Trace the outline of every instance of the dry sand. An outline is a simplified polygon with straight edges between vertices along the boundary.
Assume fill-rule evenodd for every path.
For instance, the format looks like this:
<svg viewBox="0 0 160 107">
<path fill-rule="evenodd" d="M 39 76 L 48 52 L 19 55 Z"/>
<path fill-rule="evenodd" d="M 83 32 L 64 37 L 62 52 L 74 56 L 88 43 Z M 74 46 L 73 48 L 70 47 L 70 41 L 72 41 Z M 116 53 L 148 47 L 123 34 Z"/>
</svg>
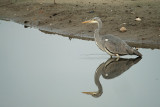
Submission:
<svg viewBox="0 0 160 107">
<path fill-rule="evenodd" d="M 93 24 L 82 24 L 81 22 L 86 20 L 97 16 L 101 18 L 103 23 L 103 27 L 101 33 L 102 34 L 113 34 L 120 37 L 127 42 L 130 46 L 145 48 L 160 49 L 160 0 L 140 0 L 142 1 L 136 0 L 56 0 L 56 4 L 54 4 L 53 0 L 11 0 L 0 0 L 0 19 L 7 20 L 11 20 L 24 25 L 24 27 L 34 27 L 38 28 L 42 32 L 50 34 L 55 33 L 72 38 L 77 38 L 87 40 L 94 40 L 93 38 L 94 30 L 97 26 Z M 118 30 L 122 27 L 126 27 L 127 31 L 122 33 Z M 141 18 L 141 21 L 135 21 L 136 17 Z"/>
</svg>

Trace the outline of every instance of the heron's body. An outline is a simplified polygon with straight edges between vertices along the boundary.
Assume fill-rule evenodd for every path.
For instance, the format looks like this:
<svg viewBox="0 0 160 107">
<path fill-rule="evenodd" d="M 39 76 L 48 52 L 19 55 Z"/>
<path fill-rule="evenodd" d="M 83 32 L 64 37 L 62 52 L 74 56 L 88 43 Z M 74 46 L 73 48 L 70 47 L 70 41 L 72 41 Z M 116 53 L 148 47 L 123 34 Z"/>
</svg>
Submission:
<svg viewBox="0 0 160 107">
<path fill-rule="evenodd" d="M 96 23 L 98 24 L 98 28 L 95 31 L 94 35 L 95 41 L 97 45 L 102 51 L 106 52 L 111 56 L 118 56 L 119 58 L 119 55 L 136 55 L 141 57 L 142 56 L 141 53 L 140 53 L 135 49 L 134 49 L 131 47 L 125 42 L 118 37 L 113 35 L 109 34 L 103 36 L 99 36 L 100 29 L 102 28 L 102 23 L 100 19 L 101 18 L 96 17 L 91 20 L 83 22 L 84 23 Z"/>
<path fill-rule="evenodd" d="M 123 41 L 118 37 L 114 36 L 110 34 L 107 34 L 107 35 L 100 37 L 98 38 L 100 39 L 95 39 L 95 41 L 97 45 L 102 51 L 106 52 L 110 55 L 112 56 L 116 56 L 117 54 L 119 55 L 123 55 L 132 54 L 134 50 L 134 49 L 129 46 Z"/>
</svg>

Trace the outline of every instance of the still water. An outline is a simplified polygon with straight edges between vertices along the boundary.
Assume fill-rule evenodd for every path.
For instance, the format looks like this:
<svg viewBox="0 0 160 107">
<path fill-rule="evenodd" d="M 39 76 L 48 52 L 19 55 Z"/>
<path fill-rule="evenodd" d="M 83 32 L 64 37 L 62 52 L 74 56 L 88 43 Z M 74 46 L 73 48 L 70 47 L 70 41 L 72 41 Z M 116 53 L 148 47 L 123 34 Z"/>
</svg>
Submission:
<svg viewBox="0 0 160 107">
<path fill-rule="evenodd" d="M 45 34 L 34 28 L 25 28 L 21 25 L 11 22 L 0 21 L 0 107 L 106 107 L 160 107 L 160 50 L 140 49 L 139 50 L 143 55 L 143 59 L 137 58 L 134 56 L 125 56 L 124 59 L 110 59 L 109 55 L 106 54 L 99 50 L 93 41 L 86 41 L 75 39 L 69 40 L 68 38 L 56 35 Z"/>
</svg>

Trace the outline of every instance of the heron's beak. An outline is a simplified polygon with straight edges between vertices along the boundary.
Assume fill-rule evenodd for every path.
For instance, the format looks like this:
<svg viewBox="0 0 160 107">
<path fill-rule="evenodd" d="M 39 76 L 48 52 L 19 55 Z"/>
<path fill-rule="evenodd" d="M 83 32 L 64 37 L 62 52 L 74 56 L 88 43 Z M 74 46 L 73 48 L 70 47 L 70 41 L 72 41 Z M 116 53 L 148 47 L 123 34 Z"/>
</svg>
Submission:
<svg viewBox="0 0 160 107">
<path fill-rule="evenodd" d="M 90 20 L 82 22 L 83 23 L 91 23 L 92 21 L 93 20 Z"/>
<path fill-rule="evenodd" d="M 90 95 L 95 95 L 97 93 L 95 92 L 82 92 L 82 93 Z"/>
<path fill-rule="evenodd" d="M 97 21 L 93 20 L 90 20 L 82 22 L 83 23 L 99 23 Z"/>
</svg>

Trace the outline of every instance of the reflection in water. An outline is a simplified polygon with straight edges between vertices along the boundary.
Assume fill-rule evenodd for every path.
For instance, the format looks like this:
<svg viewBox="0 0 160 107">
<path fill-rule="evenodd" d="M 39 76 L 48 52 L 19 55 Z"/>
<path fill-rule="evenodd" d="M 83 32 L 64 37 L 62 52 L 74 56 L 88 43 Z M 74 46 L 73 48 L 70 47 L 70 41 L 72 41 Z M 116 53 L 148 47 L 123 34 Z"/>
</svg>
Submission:
<svg viewBox="0 0 160 107">
<path fill-rule="evenodd" d="M 102 78 L 108 79 L 112 79 L 120 75 L 127 70 L 132 66 L 140 61 L 142 59 L 139 57 L 135 58 L 128 59 L 120 58 L 121 59 L 111 58 L 107 60 L 107 61 L 99 65 L 99 66 L 96 70 L 94 80 L 95 78 L 95 84 L 97 85 L 98 89 L 98 91 L 94 92 L 83 92 L 83 93 L 91 95 L 94 97 L 100 97 L 102 95 L 103 91 L 102 85 L 101 84 L 99 80 L 101 75 L 104 77 Z"/>
</svg>

